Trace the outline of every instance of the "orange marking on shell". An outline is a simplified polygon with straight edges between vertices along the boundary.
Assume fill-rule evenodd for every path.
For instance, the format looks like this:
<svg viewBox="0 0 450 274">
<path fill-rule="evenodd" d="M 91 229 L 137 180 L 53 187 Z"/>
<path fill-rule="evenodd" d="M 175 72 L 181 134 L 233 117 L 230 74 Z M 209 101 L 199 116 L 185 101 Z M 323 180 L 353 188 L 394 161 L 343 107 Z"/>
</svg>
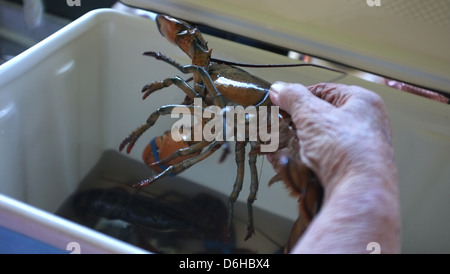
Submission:
<svg viewBox="0 0 450 274">
<path fill-rule="evenodd" d="M 163 135 L 155 138 L 155 144 L 158 150 L 157 152 L 156 152 L 158 156 L 160 161 L 170 156 L 178 150 L 189 147 L 189 144 L 183 140 L 179 141 L 175 141 L 171 136 L 171 132 L 167 132 Z M 159 173 L 163 171 L 160 166 L 154 165 L 156 166 L 149 166 L 156 162 L 152 148 L 150 142 L 145 148 L 142 155 L 143 161 L 151 168 L 155 171 Z M 185 156 L 180 156 L 166 163 L 165 166 L 169 167 L 170 166 L 181 162 L 198 154 L 199 152 L 194 154 Z"/>
<path fill-rule="evenodd" d="M 144 162 L 148 167 L 156 161 L 154 155 L 151 144 L 149 142 L 145 148 L 142 154 L 142 158 Z M 155 138 L 155 143 L 157 148 L 161 147 L 162 141 L 162 136 L 159 136 Z M 152 166 L 151 168 L 158 173 L 163 171 L 162 169 L 157 166 Z M 159 153 L 158 151 L 155 153 Z"/>
</svg>

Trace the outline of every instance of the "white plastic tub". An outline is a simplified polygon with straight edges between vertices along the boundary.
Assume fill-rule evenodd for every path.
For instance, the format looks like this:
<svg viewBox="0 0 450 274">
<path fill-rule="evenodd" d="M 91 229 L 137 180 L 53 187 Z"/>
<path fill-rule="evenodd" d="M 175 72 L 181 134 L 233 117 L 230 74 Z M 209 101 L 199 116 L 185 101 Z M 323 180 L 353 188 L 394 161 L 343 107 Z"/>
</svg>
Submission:
<svg viewBox="0 0 450 274">
<path fill-rule="evenodd" d="M 81 251 L 98 252 L 141 252 L 142 250 L 105 236 L 97 237 L 98 233 L 53 215 L 107 150 L 117 150 L 124 137 L 146 120 L 149 114 L 159 106 L 181 102 L 185 94 L 173 87 L 153 94 L 142 102 L 140 91 L 145 84 L 181 73 L 168 65 L 142 55 L 144 51 L 160 51 L 182 63 L 190 63 L 184 53 L 164 39 L 157 30 L 154 21 L 111 10 L 97 10 L 82 17 L 51 37 L 0 67 L 0 193 L 0 226 L 9 228 L 65 250 L 69 241 L 82 242 Z M 403 225 L 404 252 L 450 252 L 450 221 L 446 213 L 450 207 L 450 163 L 448 155 L 450 151 L 450 110 L 448 105 L 443 104 L 351 77 L 340 78 L 340 74 L 315 68 L 290 68 L 286 69 L 251 69 L 255 74 L 272 82 L 277 80 L 299 82 L 306 85 L 338 79 L 343 83 L 360 85 L 376 91 L 385 99 L 393 127 L 400 179 Z M 231 192 L 236 172 L 234 156 L 230 156 L 224 164 L 218 164 L 219 152 L 183 173 L 181 177 L 212 189 L 227 196 Z M 282 182 L 267 188 L 267 181 L 275 174 L 266 160 L 262 168 L 258 198 L 254 207 L 293 221 L 297 216 L 297 201 L 290 197 Z M 215 57 L 253 63 L 285 63 L 291 60 L 281 56 L 208 36 L 207 39 Z M 172 120 L 163 118 L 139 140 L 129 157 L 139 161 L 142 151 L 150 138 L 160 134 L 171 127 Z M 270 231 L 278 242 L 287 237 L 290 227 L 283 227 Z M 247 175 L 239 200 L 245 202 L 248 194 L 249 181 Z M 46 231 L 60 231 L 56 234 L 50 233 L 39 234 L 27 228 L 36 224 Z M 247 212 L 245 207 L 237 207 L 236 217 L 245 220 Z M 264 222 L 264 216 L 256 216 L 255 223 Z M 65 236 L 56 241 L 57 236 L 63 232 Z M 83 249 L 83 244 L 95 247 Z M 261 157 L 258 161 L 258 170 L 261 165 Z"/>
</svg>

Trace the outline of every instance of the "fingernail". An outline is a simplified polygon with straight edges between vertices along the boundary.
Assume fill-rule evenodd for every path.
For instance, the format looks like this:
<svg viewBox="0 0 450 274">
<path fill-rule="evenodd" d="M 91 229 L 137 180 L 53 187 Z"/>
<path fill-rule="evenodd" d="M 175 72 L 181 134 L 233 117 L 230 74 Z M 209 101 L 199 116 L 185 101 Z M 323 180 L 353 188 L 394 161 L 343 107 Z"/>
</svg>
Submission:
<svg viewBox="0 0 450 274">
<path fill-rule="evenodd" d="M 285 83 L 283 82 L 275 82 L 275 83 L 271 85 L 270 89 L 273 93 L 278 94 L 281 90 L 282 89 L 284 88 Z"/>
</svg>

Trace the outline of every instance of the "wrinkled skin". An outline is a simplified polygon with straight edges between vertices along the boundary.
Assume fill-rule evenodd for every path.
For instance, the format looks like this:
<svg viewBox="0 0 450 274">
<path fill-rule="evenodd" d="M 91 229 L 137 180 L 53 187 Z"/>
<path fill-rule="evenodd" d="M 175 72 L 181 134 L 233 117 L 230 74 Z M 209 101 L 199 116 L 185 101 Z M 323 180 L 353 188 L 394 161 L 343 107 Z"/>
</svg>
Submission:
<svg viewBox="0 0 450 274">
<path fill-rule="evenodd" d="M 400 219 L 398 195 L 398 182 L 390 124 L 381 96 L 360 87 L 337 84 L 320 84 L 306 88 L 298 84 L 289 84 L 278 82 L 271 86 L 270 97 L 272 102 L 291 115 L 298 136 L 300 158 L 318 177 L 325 191 L 323 204 L 321 210 L 291 251 L 293 253 L 369 253 L 366 246 L 372 242 L 380 243 L 381 253 L 396 253 L 400 251 Z M 269 154 L 268 158 L 273 164 L 274 160 Z"/>
</svg>

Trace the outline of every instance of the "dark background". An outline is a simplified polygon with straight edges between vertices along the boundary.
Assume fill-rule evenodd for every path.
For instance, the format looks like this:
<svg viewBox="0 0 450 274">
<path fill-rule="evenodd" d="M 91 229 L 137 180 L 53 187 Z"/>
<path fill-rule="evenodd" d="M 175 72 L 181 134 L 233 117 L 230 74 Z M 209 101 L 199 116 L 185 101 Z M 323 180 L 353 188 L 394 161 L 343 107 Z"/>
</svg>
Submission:
<svg viewBox="0 0 450 274">
<path fill-rule="evenodd" d="M 75 6 L 71 7 L 67 5 L 67 0 L 43 0 L 45 10 L 49 13 L 62 17 L 74 20 L 88 12 L 95 9 L 102 8 L 107 8 L 111 7 L 115 3 L 119 1 L 117 0 L 81 0 L 81 6 Z M 9 0 L 7 1 L 16 3 L 20 4 L 24 4 L 22 0 Z"/>
</svg>

